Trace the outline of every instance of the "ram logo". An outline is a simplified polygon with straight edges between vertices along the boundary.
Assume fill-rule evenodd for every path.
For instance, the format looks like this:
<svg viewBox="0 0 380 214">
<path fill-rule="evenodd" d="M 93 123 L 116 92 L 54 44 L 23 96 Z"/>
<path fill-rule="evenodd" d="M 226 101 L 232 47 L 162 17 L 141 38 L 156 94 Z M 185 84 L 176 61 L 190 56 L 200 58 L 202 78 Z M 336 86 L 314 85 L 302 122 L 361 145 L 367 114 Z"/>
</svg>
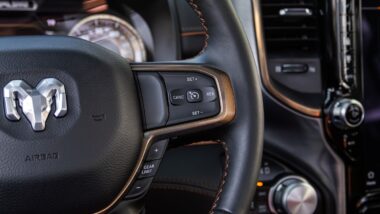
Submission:
<svg viewBox="0 0 380 214">
<path fill-rule="evenodd" d="M 61 81 L 53 78 L 42 79 L 35 89 L 23 81 L 21 80 L 13 80 L 6 85 L 3 90 L 5 112 L 7 119 L 14 121 L 19 121 L 21 118 L 18 110 L 18 106 L 21 107 L 22 111 L 31 124 L 34 131 L 41 131 L 45 130 L 45 124 L 51 110 L 51 106 L 55 100 L 56 109 L 54 113 L 55 117 L 62 117 L 66 115 L 67 111 L 67 105 L 65 88 Z"/>
</svg>

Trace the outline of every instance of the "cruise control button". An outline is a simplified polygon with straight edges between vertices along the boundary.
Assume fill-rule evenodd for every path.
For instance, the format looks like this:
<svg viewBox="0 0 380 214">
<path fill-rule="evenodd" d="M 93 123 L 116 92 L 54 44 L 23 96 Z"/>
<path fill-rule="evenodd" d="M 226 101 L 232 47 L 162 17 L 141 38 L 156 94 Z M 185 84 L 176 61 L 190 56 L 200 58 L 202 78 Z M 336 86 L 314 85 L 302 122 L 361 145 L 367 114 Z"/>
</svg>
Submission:
<svg viewBox="0 0 380 214">
<path fill-rule="evenodd" d="M 141 179 L 136 181 L 126 197 L 126 198 L 130 198 L 135 197 L 141 195 L 146 192 L 148 191 L 149 187 L 153 180 L 153 176 L 152 178 L 147 178 Z"/>
<path fill-rule="evenodd" d="M 155 142 L 151 147 L 148 155 L 146 160 L 148 161 L 161 159 L 163 156 L 165 152 L 168 142 L 168 140 L 160 140 L 162 141 Z"/>
<path fill-rule="evenodd" d="M 170 101 L 172 105 L 182 105 L 186 103 L 186 91 L 181 89 L 175 89 L 170 92 Z"/>
<path fill-rule="evenodd" d="M 145 163 L 142 168 L 141 171 L 139 178 L 153 177 L 156 173 L 158 169 L 159 163 L 160 165 L 160 160 L 156 160 L 154 161 L 150 161 Z"/>
<path fill-rule="evenodd" d="M 216 100 L 217 98 L 217 93 L 214 87 L 204 87 L 203 89 L 202 87 L 203 97 L 203 101 L 206 102 L 211 102 Z"/>
<path fill-rule="evenodd" d="M 169 119 L 167 123 L 167 125 L 171 125 L 176 124 L 183 122 L 189 122 L 195 120 L 201 119 L 217 115 L 220 111 L 220 109 L 219 102 L 208 102 L 206 103 L 194 103 L 190 105 L 175 106 L 174 105 L 172 109 L 171 107 Z"/>
<path fill-rule="evenodd" d="M 181 88 L 199 88 L 203 86 L 215 85 L 215 83 L 214 79 L 206 75 L 201 74 L 192 72 L 185 72 L 187 73 L 179 72 L 160 72 L 160 73 L 164 80 L 166 85 L 169 90 Z"/>
<path fill-rule="evenodd" d="M 190 103 L 194 103 L 201 102 L 202 100 L 202 94 L 200 90 L 195 89 L 193 90 L 188 90 L 186 94 L 187 94 L 187 101 Z"/>
</svg>

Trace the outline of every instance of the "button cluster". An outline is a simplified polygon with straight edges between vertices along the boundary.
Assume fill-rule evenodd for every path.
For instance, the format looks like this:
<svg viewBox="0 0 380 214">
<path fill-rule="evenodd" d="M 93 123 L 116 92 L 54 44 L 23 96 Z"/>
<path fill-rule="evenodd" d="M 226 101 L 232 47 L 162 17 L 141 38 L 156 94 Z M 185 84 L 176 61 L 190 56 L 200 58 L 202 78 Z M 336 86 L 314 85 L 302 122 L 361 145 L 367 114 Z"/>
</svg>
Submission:
<svg viewBox="0 0 380 214">
<path fill-rule="evenodd" d="M 140 99 L 142 104 L 142 110 L 145 120 L 144 125 L 146 129 L 150 129 L 197 120 L 217 115 L 220 111 L 219 94 L 215 80 L 211 77 L 203 74 L 192 72 L 142 72 L 137 74 L 137 78 L 139 82 Z"/>
<path fill-rule="evenodd" d="M 147 192 L 150 186 L 157 171 L 166 149 L 168 142 L 168 140 L 162 140 L 156 142 L 152 145 L 146 158 L 146 160 L 144 164 L 141 169 L 140 174 L 137 181 L 136 180 L 134 184 L 126 197 L 128 199 L 137 197 Z"/>
<path fill-rule="evenodd" d="M 166 72 L 159 73 L 163 78 L 168 92 L 169 100 L 169 116 L 167 125 L 171 125 L 209 117 L 217 115 L 220 111 L 220 104 L 219 104 L 217 88 L 214 79 L 206 75 L 190 72 L 186 73 Z"/>
<path fill-rule="evenodd" d="M 213 87 L 204 87 L 200 89 L 191 89 L 187 90 L 183 89 L 176 89 L 171 91 L 170 94 L 170 100 L 171 104 L 176 106 L 179 105 L 185 105 L 191 103 L 212 102 L 216 100 L 217 98 L 217 93 L 215 88 Z"/>
<path fill-rule="evenodd" d="M 290 173 L 290 171 L 284 166 L 276 161 L 271 160 L 266 158 L 264 158 L 260 169 L 259 174 L 255 196 L 252 202 L 251 201 L 249 214 L 267 214 L 271 213 L 270 209 L 268 205 L 269 197 L 269 191 L 273 184 L 274 185 L 277 179 L 285 174 Z"/>
</svg>

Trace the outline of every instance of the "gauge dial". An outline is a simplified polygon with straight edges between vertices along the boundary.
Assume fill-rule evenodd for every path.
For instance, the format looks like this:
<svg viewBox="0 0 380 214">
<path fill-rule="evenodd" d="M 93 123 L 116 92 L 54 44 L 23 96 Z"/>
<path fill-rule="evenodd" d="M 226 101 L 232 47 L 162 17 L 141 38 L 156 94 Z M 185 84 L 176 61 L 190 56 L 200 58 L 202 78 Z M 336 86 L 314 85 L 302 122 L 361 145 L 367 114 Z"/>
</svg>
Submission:
<svg viewBox="0 0 380 214">
<path fill-rule="evenodd" d="M 77 23 L 72 29 L 69 33 L 69 36 L 77 37 L 85 40 L 93 42 L 102 46 L 117 53 L 131 62 L 142 62 L 146 61 L 146 51 L 141 37 L 135 29 L 127 22 L 115 16 L 106 14 L 98 14 L 96 15 L 88 16 Z"/>
</svg>

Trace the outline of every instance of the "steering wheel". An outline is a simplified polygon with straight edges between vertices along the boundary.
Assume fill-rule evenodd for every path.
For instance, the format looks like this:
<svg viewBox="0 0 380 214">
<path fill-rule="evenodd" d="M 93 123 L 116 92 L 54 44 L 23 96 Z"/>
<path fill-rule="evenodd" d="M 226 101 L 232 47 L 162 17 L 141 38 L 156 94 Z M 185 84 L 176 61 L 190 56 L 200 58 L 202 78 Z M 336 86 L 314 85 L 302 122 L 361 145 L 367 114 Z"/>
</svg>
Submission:
<svg viewBox="0 0 380 214">
<path fill-rule="evenodd" d="M 246 213 L 255 190 L 263 144 L 263 108 L 258 74 L 249 45 L 230 0 L 189 0 L 189 3 L 198 15 L 206 34 L 205 46 L 199 55 L 189 60 L 157 63 L 129 63 L 119 56 L 101 47 L 79 39 L 53 36 L 11 37 L 0 38 L 0 84 L 3 88 L 4 104 L 0 106 L 4 116 L 0 123 L 0 199 L 0 210 L 4 213 L 22 213 L 27 212 L 46 213 L 105 213 L 110 211 L 132 191 L 134 184 L 151 172 L 155 162 L 146 162 L 150 148 L 155 142 L 175 136 L 209 132 L 226 150 L 225 172 L 211 213 Z M 185 90 L 184 95 L 172 95 L 177 88 Z"/>
</svg>

